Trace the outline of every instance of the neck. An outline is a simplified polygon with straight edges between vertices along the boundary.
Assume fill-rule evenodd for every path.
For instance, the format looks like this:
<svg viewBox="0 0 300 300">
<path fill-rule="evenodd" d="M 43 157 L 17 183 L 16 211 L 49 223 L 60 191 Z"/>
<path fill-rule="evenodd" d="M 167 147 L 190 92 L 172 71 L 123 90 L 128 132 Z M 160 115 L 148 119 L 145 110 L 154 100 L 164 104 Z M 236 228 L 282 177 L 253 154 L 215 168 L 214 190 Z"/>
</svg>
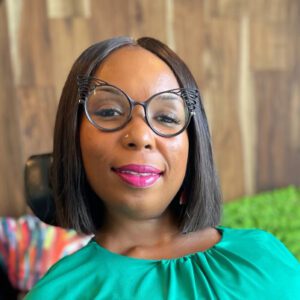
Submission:
<svg viewBox="0 0 300 300">
<path fill-rule="evenodd" d="M 95 234 L 95 238 L 100 245 L 114 252 L 120 253 L 125 251 L 128 249 L 138 247 L 149 247 L 157 245 L 161 245 L 167 243 L 179 234 L 179 230 L 175 224 L 174 219 L 169 211 L 166 211 L 163 215 L 156 218 L 147 219 L 140 220 L 127 218 L 122 216 L 108 214 L 107 216 L 105 224 L 101 230 Z"/>
</svg>

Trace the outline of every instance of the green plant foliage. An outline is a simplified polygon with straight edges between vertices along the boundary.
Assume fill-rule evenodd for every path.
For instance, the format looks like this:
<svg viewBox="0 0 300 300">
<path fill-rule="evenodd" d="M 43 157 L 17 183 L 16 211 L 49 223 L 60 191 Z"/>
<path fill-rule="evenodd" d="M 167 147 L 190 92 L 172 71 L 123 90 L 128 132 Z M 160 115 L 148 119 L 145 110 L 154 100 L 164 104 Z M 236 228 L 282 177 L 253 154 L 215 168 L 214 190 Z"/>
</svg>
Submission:
<svg viewBox="0 0 300 300">
<path fill-rule="evenodd" d="M 240 198 L 224 204 L 224 209 L 222 223 L 223 226 L 238 228 L 259 228 L 270 232 L 283 242 L 296 257 L 300 261 L 300 189 L 293 186 L 263 193 L 257 195 Z"/>
</svg>

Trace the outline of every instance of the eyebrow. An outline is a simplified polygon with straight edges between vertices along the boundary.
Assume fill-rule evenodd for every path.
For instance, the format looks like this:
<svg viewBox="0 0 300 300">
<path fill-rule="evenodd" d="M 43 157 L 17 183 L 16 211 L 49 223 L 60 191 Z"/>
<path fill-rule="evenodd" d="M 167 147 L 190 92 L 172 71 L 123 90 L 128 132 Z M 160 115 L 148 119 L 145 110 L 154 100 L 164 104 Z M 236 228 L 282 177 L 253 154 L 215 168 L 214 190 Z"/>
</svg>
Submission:
<svg viewBox="0 0 300 300">
<path fill-rule="evenodd" d="M 168 90 L 156 93 L 144 100 L 146 101 L 154 96 L 156 96 L 163 100 L 174 100 L 181 96 L 178 96 L 178 95 L 171 92 L 169 91 L 171 90 Z M 131 99 L 135 101 L 134 99 L 129 96 L 129 95 L 119 88 L 115 86 L 105 82 L 105 84 L 102 84 L 95 87 L 101 87 L 105 89 L 105 88 L 111 93 L 117 95 L 122 95 L 124 94 Z"/>
<path fill-rule="evenodd" d="M 170 100 L 174 99 L 172 100 L 178 99 L 179 96 L 173 93 L 167 91 L 165 92 L 161 92 L 163 93 L 156 95 L 163 100 Z"/>
<path fill-rule="evenodd" d="M 111 93 L 117 95 L 123 95 L 124 92 L 120 89 L 114 86 L 110 85 L 97 85 L 95 89 L 98 87 L 100 87 L 105 90 L 106 90 Z"/>
</svg>

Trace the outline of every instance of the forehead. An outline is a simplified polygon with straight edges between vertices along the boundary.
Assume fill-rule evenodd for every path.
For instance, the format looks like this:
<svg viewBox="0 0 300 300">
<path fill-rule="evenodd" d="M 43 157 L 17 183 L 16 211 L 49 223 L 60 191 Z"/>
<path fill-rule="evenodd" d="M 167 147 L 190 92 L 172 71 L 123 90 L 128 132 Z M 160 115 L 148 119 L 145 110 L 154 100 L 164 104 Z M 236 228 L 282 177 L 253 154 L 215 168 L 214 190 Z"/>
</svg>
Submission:
<svg viewBox="0 0 300 300">
<path fill-rule="evenodd" d="M 115 85 L 122 89 L 136 99 L 149 97 L 152 94 L 162 91 L 180 87 L 173 72 L 165 62 L 149 51 L 137 46 L 127 46 L 117 50 L 108 56 L 100 65 L 95 74 L 96 77 Z"/>
</svg>

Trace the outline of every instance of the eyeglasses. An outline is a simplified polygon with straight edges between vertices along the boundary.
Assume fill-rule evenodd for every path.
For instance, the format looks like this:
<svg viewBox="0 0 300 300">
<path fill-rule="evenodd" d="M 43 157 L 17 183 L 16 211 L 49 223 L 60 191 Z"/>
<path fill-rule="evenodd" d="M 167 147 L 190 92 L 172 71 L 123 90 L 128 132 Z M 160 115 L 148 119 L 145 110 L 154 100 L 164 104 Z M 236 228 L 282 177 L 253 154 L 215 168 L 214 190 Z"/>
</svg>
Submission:
<svg viewBox="0 0 300 300">
<path fill-rule="evenodd" d="M 140 105 L 144 108 L 146 122 L 153 131 L 160 136 L 165 137 L 172 137 L 178 135 L 186 129 L 192 117 L 195 113 L 195 109 L 199 98 L 199 91 L 196 89 L 178 88 L 160 92 L 153 95 L 143 102 L 138 102 L 129 97 L 126 93 L 119 88 L 97 78 L 84 76 L 78 76 L 77 85 L 78 83 L 79 103 L 84 105 L 85 114 L 89 121 L 97 128 L 106 132 L 111 132 L 119 130 L 125 126 L 131 119 L 133 110 L 135 106 Z"/>
</svg>

